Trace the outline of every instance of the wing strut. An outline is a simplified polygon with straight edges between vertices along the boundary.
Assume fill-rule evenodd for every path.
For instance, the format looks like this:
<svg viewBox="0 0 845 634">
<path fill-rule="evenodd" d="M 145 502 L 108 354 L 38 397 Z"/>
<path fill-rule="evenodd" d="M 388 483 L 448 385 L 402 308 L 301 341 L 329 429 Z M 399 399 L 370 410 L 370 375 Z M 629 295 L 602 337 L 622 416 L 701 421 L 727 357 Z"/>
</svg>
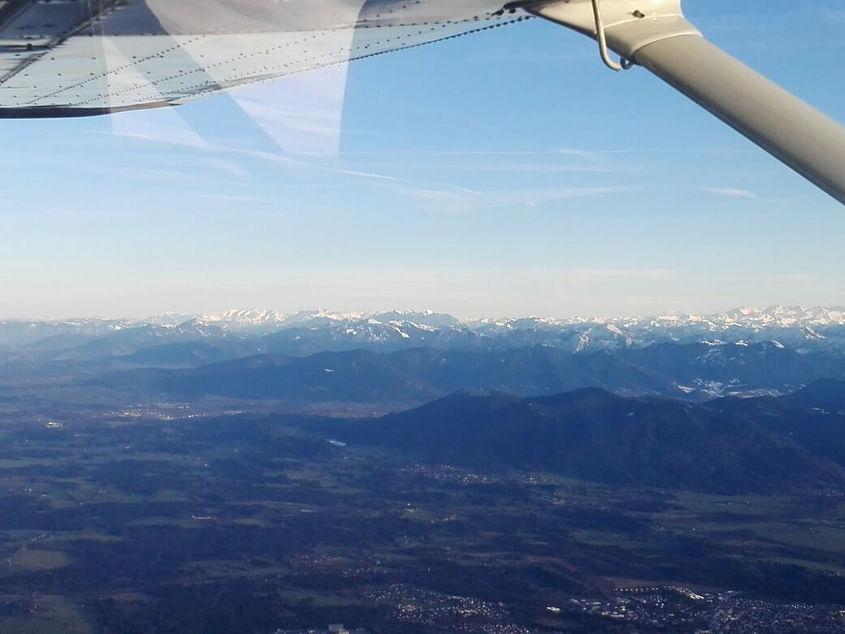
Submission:
<svg viewBox="0 0 845 634">
<path fill-rule="evenodd" d="M 508 5 L 508 9 L 519 8 L 597 39 L 622 57 L 623 63 L 632 62 L 645 67 L 845 205 L 845 128 L 709 42 L 683 15 L 680 0 L 529 0 Z M 602 5 L 599 14 L 595 11 L 600 1 Z"/>
</svg>

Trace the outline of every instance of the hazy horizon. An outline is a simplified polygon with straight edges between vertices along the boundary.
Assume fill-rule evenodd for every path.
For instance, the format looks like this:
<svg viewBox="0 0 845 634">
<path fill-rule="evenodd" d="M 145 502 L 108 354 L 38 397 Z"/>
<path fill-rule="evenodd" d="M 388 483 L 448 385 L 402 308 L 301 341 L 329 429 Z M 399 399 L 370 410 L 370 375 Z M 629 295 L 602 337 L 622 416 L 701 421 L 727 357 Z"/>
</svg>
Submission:
<svg viewBox="0 0 845 634">
<path fill-rule="evenodd" d="M 166 310 L 135 314 L 105 313 L 72 314 L 39 316 L 26 315 L 18 316 L 8 316 L 0 314 L 0 322 L 50 322 L 83 319 L 142 322 L 169 316 L 180 318 L 210 317 L 219 318 L 227 314 L 239 312 L 272 313 L 281 316 L 292 316 L 298 314 L 323 314 L 329 316 L 367 317 L 394 312 L 401 314 L 436 314 L 452 316 L 461 322 L 470 322 L 484 320 L 511 320 L 529 318 L 558 320 L 575 319 L 595 320 L 610 319 L 679 317 L 694 315 L 706 317 L 724 315 L 739 311 L 764 312 L 775 309 L 808 311 L 821 310 L 833 312 L 845 312 L 845 305 L 833 304 L 821 304 L 809 305 L 776 303 L 767 305 L 742 304 L 710 311 L 680 310 L 667 310 L 648 313 L 568 313 L 542 314 L 526 312 L 518 313 L 465 315 L 449 310 L 439 310 L 423 306 L 410 307 L 394 306 L 360 310 L 325 307 L 308 307 L 286 310 L 263 306 L 232 306 L 210 310 Z"/>
</svg>

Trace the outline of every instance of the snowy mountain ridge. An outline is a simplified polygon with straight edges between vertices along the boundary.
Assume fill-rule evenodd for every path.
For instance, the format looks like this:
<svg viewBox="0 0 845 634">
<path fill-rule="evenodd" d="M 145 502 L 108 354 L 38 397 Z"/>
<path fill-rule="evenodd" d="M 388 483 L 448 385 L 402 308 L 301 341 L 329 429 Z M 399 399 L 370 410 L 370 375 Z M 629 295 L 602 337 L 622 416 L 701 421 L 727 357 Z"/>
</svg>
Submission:
<svg viewBox="0 0 845 634">
<path fill-rule="evenodd" d="M 212 337 L 264 337 L 279 343 L 303 349 L 350 349 L 366 345 L 458 347 L 489 345 L 505 347 L 547 345 L 578 352 L 643 347 L 657 343 L 689 343 L 736 344 L 775 341 L 796 349 L 827 349 L 845 352 L 845 308 L 772 306 L 764 309 L 743 307 L 716 314 L 667 314 L 656 316 L 580 317 L 557 318 L 531 317 L 461 321 L 449 315 L 432 311 L 338 312 L 319 310 L 282 313 L 271 310 L 233 309 L 221 313 L 191 315 L 167 313 L 144 319 L 81 318 L 61 320 L 0 320 L 0 346 L 16 347 L 54 339 L 57 344 L 101 337 L 117 337 L 126 340 L 134 336 L 163 341 L 194 340 Z"/>
</svg>

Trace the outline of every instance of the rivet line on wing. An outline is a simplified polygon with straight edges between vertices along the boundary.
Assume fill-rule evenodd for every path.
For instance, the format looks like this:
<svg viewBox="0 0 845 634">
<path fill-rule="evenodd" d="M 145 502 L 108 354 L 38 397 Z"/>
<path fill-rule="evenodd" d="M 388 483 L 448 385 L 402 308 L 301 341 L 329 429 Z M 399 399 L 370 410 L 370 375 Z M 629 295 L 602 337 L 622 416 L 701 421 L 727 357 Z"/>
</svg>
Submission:
<svg viewBox="0 0 845 634">
<path fill-rule="evenodd" d="M 308 71 L 320 67 L 334 66 L 351 60 L 367 58 L 399 50 L 412 48 L 452 39 L 530 19 L 528 15 L 511 19 L 501 20 L 462 32 L 414 44 L 401 44 L 402 41 L 424 34 L 425 30 L 363 44 L 350 49 L 344 48 L 305 58 L 291 68 L 292 64 L 288 62 L 262 66 L 257 72 L 220 78 L 213 81 L 206 80 L 186 87 L 174 87 L 160 93 L 168 102 L 221 91 L 226 88 L 254 81 L 263 81 Z M 240 61 L 266 55 L 316 39 L 314 35 L 291 42 L 224 60 L 190 70 L 171 74 L 153 81 L 137 83 L 117 91 L 105 92 L 73 104 L 75 106 L 87 106 L 98 101 L 110 103 L 123 96 L 149 87 L 160 88 L 175 80 L 183 80 L 195 74 L 232 65 L 235 72 Z M 477 15 L 470 19 L 438 23 L 430 28 L 431 31 L 481 21 Z M 366 52 L 369 48 L 396 39 L 397 45 L 385 50 Z M 125 68 L 158 58 L 160 54 L 154 54 L 120 68 Z M 393 29 L 410 26 L 428 26 L 420 23 L 394 25 Z M 364 25 L 365 30 L 390 27 Z M 81 85 L 98 79 L 94 78 L 77 83 Z M 184 81 L 180 81 L 180 86 L 184 86 Z M 104 72 L 101 78 L 109 74 Z M 201 38 L 195 38 L 191 43 Z"/>
</svg>

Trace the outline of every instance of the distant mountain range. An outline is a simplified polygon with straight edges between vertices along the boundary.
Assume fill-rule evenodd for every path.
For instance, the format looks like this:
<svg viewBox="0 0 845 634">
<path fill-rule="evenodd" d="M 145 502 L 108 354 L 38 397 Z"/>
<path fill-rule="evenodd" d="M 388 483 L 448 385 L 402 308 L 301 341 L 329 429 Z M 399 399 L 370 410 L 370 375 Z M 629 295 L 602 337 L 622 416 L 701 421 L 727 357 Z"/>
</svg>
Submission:
<svg viewBox="0 0 845 634">
<path fill-rule="evenodd" d="M 845 382 L 824 381 L 782 398 L 722 399 L 698 405 L 659 398 L 622 398 L 599 389 L 584 389 L 550 397 L 525 398 L 503 395 L 455 394 L 412 410 L 366 421 L 330 426 L 332 433 L 342 442 L 379 445 L 426 463 L 483 470 L 514 469 L 556 473 L 563 476 L 622 485 L 642 485 L 726 494 L 749 492 L 794 492 L 802 490 L 840 490 L 845 483 Z M 822 410 L 810 404 L 835 401 L 836 409 Z"/>
<path fill-rule="evenodd" d="M 438 313 L 337 314 L 313 312 L 284 315 L 270 312 L 232 311 L 216 316 L 165 315 L 141 321 L 95 319 L 46 322 L 0 322 L 0 399 L 13 411 L 30 412 L 37 396 L 45 417 L 57 402 L 70 402 L 85 417 L 93 400 L 111 404 L 228 403 L 227 398 L 261 402 L 256 408 L 293 412 L 402 411 L 383 418 L 344 422 L 319 421 L 338 441 L 374 445 L 423 462 L 476 468 L 533 469 L 585 480 L 686 489 L 716 493 L 841 490 L 845 483 L 845 310 L 772 307 L 764 310 L 744 309 L 708 316 L 551 320 L 535 318 L 466 322 Z M 256 403 L 245 402 L 232 409 L 247 411 Z"/>
<path fill-rule="evenodd" d="M 182 369 L 155 367 L 103 373 L 94 380 L 97 384 L 167 399 L 190 399 L 205 395 L 255 399 L 278 399 L 298 403 L 347 402 L 407 405 L 421 403 L 462 389 L 483 392 L 505 392 L 522 396 L 549 395 L 584 387 L 596 387 L 622 394 L 635 395 L 648 394 L 695 400 L 731 395 L 776 394 L 790 392 L 822 378 L 845 379 L 845 357 L 823 352 L 800 353 L 772 342 L 755 344 L 663 343 L 641 348 L 575 354 L 546 345 L 499 350 L 418 348 L 382 353 L 368 351 L 324 352 L 303 357 L 267 353 Z M 165 353 L 167 359 L 213 355 L 207 350 L 173 345 L 134 354 L 136 361 L 154 356 L 161 362 Z"/>
<path fill-rule="evenodd" d="M 743 308 L 711 315 L 686 314 L 646 317 L 584 318 L 550 319 L 531 317 L 462 322 L 449 315 L 431 312 L 335 313 L 316 311 L 282 314 L 271 311 L 233 310 L 217 315 L 166 314 L 142 320 L 75 319 L 58 321 L 0 321 L 0 347 L 43 350 L 67 350 L 98 339 L 114 342 L 105 346 L 114 353 L 129 354 L 150 345 L 199 340 L 249 339 L 263 351 L 300 356 L 330 350 L 370 349 L 384 351 L 421 347 L 458 348 L 510 348 L 545 344 L 573 353 L 645 347 L 655 342 L 698 343 L 707 341 L 731 343 L 775 341 L 797 350 L 828 350 L 845 354 L 845 308 L 808 308 L 775 306 L 764 309 Z"/>
<path fill-rule="evenodd" d="M 733 395 L 784 394 L 821 379 L 845 379 L 845 309 L 772 307 L 764 310 L 742 309 L 711 316 L 688 315 L 651 318 L 577 319 L 528 318 L 461 322 L 449 315 L 430 312 L 392 312 L 373 314 L 340 314 L 316 311 L 285 315 L 269 311 L 238 310 L 210 316 L 163 315 L 140 321 L 91 319 L 34 322 L 0 321 L 0 382 L 19 385 L 25 376 L 67 383 L 86 382 L 130 392 L 144 398 L 192 398 L 204 395 L 289 401 L 293 403 L 348 402 L 408 407 L 461 390 L 511 393 L 520 396 L 549 395 L 585 387 L 597 387 L 623 395 L 655 395 L 693 400 Z"/>
</svg>

